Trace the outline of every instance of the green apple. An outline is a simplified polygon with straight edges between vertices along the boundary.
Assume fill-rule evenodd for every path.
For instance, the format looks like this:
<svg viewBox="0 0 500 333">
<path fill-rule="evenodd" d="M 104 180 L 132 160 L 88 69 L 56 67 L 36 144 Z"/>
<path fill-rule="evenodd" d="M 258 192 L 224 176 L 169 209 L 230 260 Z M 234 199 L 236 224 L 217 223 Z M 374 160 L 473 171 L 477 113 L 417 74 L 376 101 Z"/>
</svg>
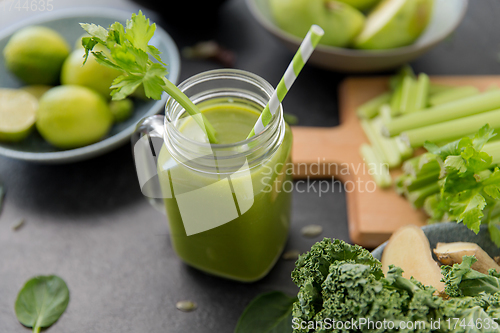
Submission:
<svg viewBox="0 0 500 333">
<path fill-rule="evenodd" d="M 417 39 L 428 25 L 432 12 L 434 0 L 384 0 L 368 15 L 364 29 L 357 37 L 355 41 L 355 47 L 362 49 L 390 49 L 410 45 Z"/>
<path fill-rule="evenodd" d="M 368 10 L 372 8 L 381 1 L 379 0 L 336 0 L 345 3 L 359 10 L 364 11 Z"/>
<path fill-rule="evenodd" d="M 320 43 L 331 46 L 344 47 L 348 46 L 363 28 L 365 17 L 360 11 L 344 3 L 330 0 L 270 0 L 271 10 L 277 25 L 283 30 L 301 38 L 305 36 L 312 24 L 316 24 L 322 27 L 325 33 Z"/>
</svg>

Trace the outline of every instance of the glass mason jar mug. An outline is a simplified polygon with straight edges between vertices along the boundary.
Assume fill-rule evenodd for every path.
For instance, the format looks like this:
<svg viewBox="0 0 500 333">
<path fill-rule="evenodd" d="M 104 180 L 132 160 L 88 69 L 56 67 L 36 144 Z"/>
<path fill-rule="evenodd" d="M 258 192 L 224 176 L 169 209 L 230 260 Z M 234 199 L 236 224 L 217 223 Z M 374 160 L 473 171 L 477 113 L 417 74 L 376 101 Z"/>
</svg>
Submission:
<svg viewBox="0 0 500 333">
<path fill-rule="evenodd" d="M 173 247 L 179 257 L 189 265 L 211 274 L 245 282 L 255 281 L 265 276 L 277 261 L 285 245 L 289 231 L 291 200 L 290 186 L 284 186 L 292 177 L 291 157 L 292 135 L 289 126 L 284 122 L 282 108 L 275 114 L 263 132 L 249 139 L 245 139 L 273 92 L 269 83 L 258 76 L 241 70 L 214 70 L 195 75 L 178 86 L 198 107 L 215 128 L 220 144 L 209 144 L 205 134 L 197 124 L 200 119 L 194 119 L 172 97 L 167 101 L 165 116 L 152 116 L 141 121 L 133 138 L 134 155 L 139 181 L 143 194 L 155 201 L 160 201 L 168 218 Z"/>
</svg>

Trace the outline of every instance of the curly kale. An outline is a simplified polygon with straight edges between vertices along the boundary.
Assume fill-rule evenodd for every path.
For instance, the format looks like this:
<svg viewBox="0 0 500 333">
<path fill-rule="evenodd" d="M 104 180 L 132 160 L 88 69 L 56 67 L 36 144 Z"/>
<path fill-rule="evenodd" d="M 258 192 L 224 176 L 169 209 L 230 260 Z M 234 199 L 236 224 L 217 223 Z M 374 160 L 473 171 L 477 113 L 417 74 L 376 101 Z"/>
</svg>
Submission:
<svg viewBox="0 0 500 333">
<path fill-rule="evenodd" d="M 367 250 L 355 245 L 351 245 L 339 240 L 325 239 L 312 247 L 311 251 L 299 257 L 292 278 L 299 288 L 297 301 L 293 305 L 293 323 L 311 323 L 311 325 L 295 325 L 293 333 L 364 332 L 472 332 L 470 325 L 448 327 L 447 319 L 454 322 L 457 317 L 460 323 L 467 323 L 479 321 L 484 322 L 493 318 L 500 319 L 500 290 L 500 281 L 497 277 L 472 271 L 469 267 L 474 263 L 474 258 L 464 258 L 463 264 L 443 269 L 444 279 L 449 297 L 445 298 L 436 295 L 436 289 L 422 284 L 414 279 L 407 279 L 402 276 L 402 269 L 392 266 L 385 277 L 381 270 L 381 264 Z M 314 323 L 339 322 L 362 322 L 368 318 L 373 322 L 393 322 L 395 327 L 383 327 L 379 329 L 365 325 L 354 328 L 339 328 L 334 326 L 326 327 Z M 399 327 L 402 322 L 421 322 L 420 327 L 409 329 Z M 500 329 L 491 328 L 483 332 L 500 332 Z M 440 319 L 439 328 L 431 325 Z"/>
<path fill-rule="evenodd" d="M 470 267 L 478 260 L 472 256 L 464 256 L 461 264 L 456 264 L 452 266 L 442 266 L 442 273 L 444 277 L 445 289 L 446 294 L 452 297 L 469 296 L 475 296 L 484 293 L 490 294 L 492 295 L 500 292 L 500 280 L 497 276 L 496 272 L 491 272 L 487 275 L 474 270 Z"/>
</svg>

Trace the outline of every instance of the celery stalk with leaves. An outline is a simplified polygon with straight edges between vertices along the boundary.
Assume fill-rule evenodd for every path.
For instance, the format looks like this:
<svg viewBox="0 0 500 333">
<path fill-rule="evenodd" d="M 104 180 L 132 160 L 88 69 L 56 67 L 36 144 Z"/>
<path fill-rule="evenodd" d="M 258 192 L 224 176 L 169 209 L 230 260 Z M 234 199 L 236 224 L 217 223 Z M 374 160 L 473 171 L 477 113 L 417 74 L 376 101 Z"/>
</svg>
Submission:
<svg viewBox="0 0 500 333">
<path fill-rule="evenodd" d="M 494 153 L 494 149 L 487 149 L 498 145 L 494 143 L 486 143 L 496 135 L 489 125 L 486 125 L 472 137 L 468 136 L 440 147 L 431 143 L 426 143 L 427 153 L 409 160 L 403 166 L 404 174 L 396 181 L 397 191 L 405 195 L 418 209 L 422 204 L 431 222 L 454 221 L 464 224 L 475 233 L 479 232 L 481 224 L 487 224 L 491 238 L 497 246 L 500 246 L 500 193 L 500 168 L 492 161 L 498 159 L 493 155 L 489 155 L 486 151 Z"/>
<path fill-rule="evenodd" d="M 161 52 L 155 47 L 148 44 L 156 31 L 156 24 L 151 24 L 140 10 L 138 14 L 132 14 L 131 20 L 127 20 L 125 28 L 120 22 L 113 23 L 108 29 L 94 24 L 82 23 L 82 27 L 90 36 L 82 39 L 82 44 L 86 51 L 84 63 L 91 52 L 100 64 L 122 71 L 122 75 L 116 78 L 111 87 L 111 95 L 114 100 L 124 99 L 135 91 L 142 84 L 147 97 L 159 100 L 163 92 L 167 92 L 175 100 L 189 113 L 204 131 L 211 143 L 217 143 L 215 130 L 204 116 L 182 91 L 166 78 L 168 72 L 165 64 L 160 57 Z M 97 45 L 103 45 L 109 52 L 97 51 L 93 49 Z"/>
</svg>

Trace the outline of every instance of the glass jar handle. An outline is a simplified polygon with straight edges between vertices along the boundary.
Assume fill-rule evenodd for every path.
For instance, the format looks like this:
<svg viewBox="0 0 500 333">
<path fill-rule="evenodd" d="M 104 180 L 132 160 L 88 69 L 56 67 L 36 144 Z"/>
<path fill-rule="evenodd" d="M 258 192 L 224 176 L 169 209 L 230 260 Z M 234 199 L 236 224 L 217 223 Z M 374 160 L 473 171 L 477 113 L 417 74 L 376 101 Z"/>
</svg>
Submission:
<svg viewBox="0 0 500 333">
<path fill-rule="evenodd" d="M 137 174 L 141 191 L 149 200 L 150 204 L 157 210 L 165 215 L 165 207 L 157 170 L 157 161 L 163 142 L 163 132 L 164 116 L 159 115 L 155 115 L 142 119 L 137 125 L 135 131 L 131 138 L 132 147 Z"/>
</svg>

